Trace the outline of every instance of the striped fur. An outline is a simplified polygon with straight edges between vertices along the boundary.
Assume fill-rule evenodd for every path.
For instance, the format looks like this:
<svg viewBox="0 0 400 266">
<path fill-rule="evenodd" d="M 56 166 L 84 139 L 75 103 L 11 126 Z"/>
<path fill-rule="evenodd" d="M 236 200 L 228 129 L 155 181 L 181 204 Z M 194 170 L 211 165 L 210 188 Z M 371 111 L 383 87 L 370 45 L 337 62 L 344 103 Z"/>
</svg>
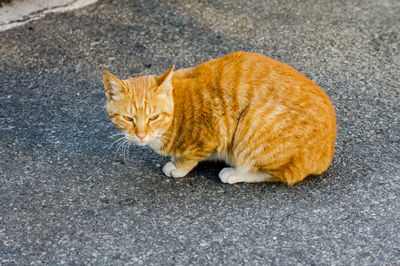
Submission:
<svg viewBox="0 0 400 266">
<path fill-rule="evenodd" d="M 123 80 L 119 80 L 108 72 L 103 73 L 107 99 L 107 110 L 114 125 L 125 132 L 128 139 L 139 145 L 148 145 L 161 154 L 174 157 L 173 161 L 164 167 L 164 173 L 169 176 L 179 177 L 187 174 L 200 161 L 210 158 L 224 159 L 232 168 L 224 168 L 219 175 L 224 183 L 251 182 L 274 182 L 279 181 L 292 185 L 302 180 L 310 174 L 321 174 L 328 168 L 332 159 L 336 134 L 336 121 L 333 107 L 325 92 L 314 83 L 294 69 L 260 54 L 250 53 L 240 51 L 203 63 L 196 67 L 177 70 L 173 73 L 173 67 L 160 76 L 145 76 Z"/>
</svg>

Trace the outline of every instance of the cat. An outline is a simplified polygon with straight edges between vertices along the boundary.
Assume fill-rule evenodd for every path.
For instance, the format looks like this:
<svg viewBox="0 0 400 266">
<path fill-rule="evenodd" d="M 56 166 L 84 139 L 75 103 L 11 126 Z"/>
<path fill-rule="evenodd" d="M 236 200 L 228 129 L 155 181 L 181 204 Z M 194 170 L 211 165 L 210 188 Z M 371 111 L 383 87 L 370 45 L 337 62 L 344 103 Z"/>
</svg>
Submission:
<svg viewBox="0 0 400 266">
<path fill-rule="evenodd" d="M 173 158 L 162 168 L 165 175 L 176 178 L 185 176 L 201 161 L 214 158 L 223 160 L 232 167 L 223 168 L 219 173 L 219 177 L 222 182 L 231 184 L 241 182 L 282 182 L 292 186 L 309 175 L 319 175 L 326 171 L 332 160 L 337 129 L 334 109 L 326 93 L 313 82 L 291 67 L 261 54 L 239 51 L 203 63 L 195 67 L 181 69 L 174 71 L 175 64 L 161 75 L 149 75 L 120 80 L 106 70 L 103 75 L 107 102 L 106 108 L 112 123 L 125 134 L 126 139 L 140 146 L 149 146 L 158 153 Z"/>
</svg>

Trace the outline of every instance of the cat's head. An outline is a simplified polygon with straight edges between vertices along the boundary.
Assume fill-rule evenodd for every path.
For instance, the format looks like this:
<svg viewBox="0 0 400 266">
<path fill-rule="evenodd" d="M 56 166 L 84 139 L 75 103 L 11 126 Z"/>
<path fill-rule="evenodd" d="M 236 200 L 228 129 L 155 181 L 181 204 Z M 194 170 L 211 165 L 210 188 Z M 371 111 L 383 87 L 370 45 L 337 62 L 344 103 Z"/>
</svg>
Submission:
<svg viewBox="0 0 400 266">
<path fill-rule="evenodd" d="M 119 129 L 125 132 L 125 137 L 129 140 L 141 146 L 148 145 L 160 140 L 162 135 L 172 123 L 174 104 L 172 94 L 172 77 L 174 66 L 173 66 L 163 74 L 159 76 L 142 76 L 125 80 L 120 80 L 110 73 L 105 70 L 103 75 L 105 88 L 105 92 L 107 97 L 107 110 L 113 124 Z"/>
</svg>

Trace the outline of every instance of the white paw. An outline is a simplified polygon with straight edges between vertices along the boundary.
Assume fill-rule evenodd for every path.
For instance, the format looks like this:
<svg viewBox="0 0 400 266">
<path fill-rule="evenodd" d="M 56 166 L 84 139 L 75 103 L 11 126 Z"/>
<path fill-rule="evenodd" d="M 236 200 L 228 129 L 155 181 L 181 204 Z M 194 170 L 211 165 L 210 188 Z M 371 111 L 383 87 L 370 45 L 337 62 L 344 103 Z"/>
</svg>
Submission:
<svg viewBox="0 0 400 266">
<path fill-rule="evenodd" d="M 267 182 L 278 182 L 279 180 L 270 174 L 265 172 L 251 173 L 251 172 L 236 170 L 238 169 L 227 167 L 229 168 L 224 168 L 220 171 L 219 176 L 222 182 L 232 184 L 242 182 L 250 183 Z"/>
<path fill-rule="evenodd" d="M 186 176 L 187 172 L 181 169 L 177 168 L 171 171 L 171 176 L 175 178 L 182 177 Z"/>
<path fill-rule="evenodd" d="M 168 163 L 164 165 L 163 169 L 162 169 L 165 175 L 169 177 L 171 176 L 171 174 L 172 170 L 176 169 L 175 165 L 171 162 L 168 162 Z"/>
<path fill-rule="evenodd" d="M 227 167 L 228 168 L 223 168 L 219 173 L 219 177 L 222 182 L 225 183 L 233 184 L 238 182 L 242 182 L 240 180 L 240 175 L 239 177 L 238 173 L 235 168 Z"/>
<path fill-rule="evenodd" d="M 186 175 L 187 173 L 187 172 L 181 169 L 175 167 L 175 166 L 172 162 L 169 162 L 163 167 L 163 171 L 166 176 L 171 177 L 177 178 L 178 177 L 182 177 Z"/>
</svg>

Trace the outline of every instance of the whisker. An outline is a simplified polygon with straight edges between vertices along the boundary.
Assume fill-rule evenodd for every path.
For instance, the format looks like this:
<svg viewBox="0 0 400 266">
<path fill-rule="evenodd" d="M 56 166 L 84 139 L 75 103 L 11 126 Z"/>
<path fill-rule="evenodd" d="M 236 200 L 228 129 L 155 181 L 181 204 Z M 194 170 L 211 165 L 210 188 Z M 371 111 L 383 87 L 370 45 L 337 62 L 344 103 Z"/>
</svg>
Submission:
<svg viewBox="0 0 400 266">
<path fill-rule="evenodd" d="M 117 136 L 125 135 L 125 133 L 123 132 L 117 132 L 119 133 L 115 133 L 109 136 L 109 138 L 113 138 Z"/>
<path fill-rule="evenodd" d="M 162 139 L 156 138 L 150 143 L 150 145 L 149 146 L 154 150 L 158 152 L 163 151 L 165 148 L 162 141 L 160 140 Z"/>
<path fill-rule="evenodd" d="M 124 137 L 120 137 L 122 138 L 119 138 L 112 143 L 112 147 L 113 146 L 119 142 L 121 142 L 127 139 Z"/>
<path fill-rule="evenodd" d="M 164 135 L 165 136 L 159 136 L 160 140 L 161 139 L 173 140 L 175 138 L 171 137 L 168 137 Z"/>
<path fill-rule="evenodd" d="M 125 152 L 124 150 L 126 145 L 128 141 L 128 140 L 125 139 L 125 140 L 120 143 L 119 144 L 119 145 L 117 149 L 117 153 L 121 152 L 119 151 L 121 150 L 123 154 L 123 158 L 124 162 L 126 161 L 125 158 L 124 152 Z"/>
<path fill-rule="evenodd" d="M 118 143 L 117 153 L 118 152 L 119 152 L 128 141 L 129 143 L 129 140 L 125 139 L 122 140 L 122 141 Z"/>
<path fill-rule="evenodd" d="M 126 143 L 125 141 L 123 152 L 123 156 L 125 162 L 126 160 L 126 158 L 129 154 L 129 150 L 131 143 L 132 142 L 128 141 Z"/>
</svg>

